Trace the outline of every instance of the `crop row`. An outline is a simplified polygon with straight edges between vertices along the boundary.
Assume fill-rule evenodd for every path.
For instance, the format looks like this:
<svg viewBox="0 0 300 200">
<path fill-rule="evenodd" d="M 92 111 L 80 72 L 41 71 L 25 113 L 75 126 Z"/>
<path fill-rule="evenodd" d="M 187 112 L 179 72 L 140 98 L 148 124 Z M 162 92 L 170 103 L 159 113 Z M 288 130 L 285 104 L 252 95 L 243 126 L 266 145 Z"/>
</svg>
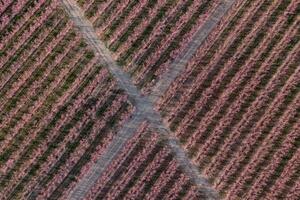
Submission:
<svg viewBox="0 0 300 200">
<path fill-rule="evenodd" d="M 5 16 L 9 16 L 9 23 L 2 26 L 1 39 L 6 39 L 5 43 L 1 43 L 1 58 L 0 97 L 1 105 L 0 119 L 1 123 L 0 128 L 0 181 L 1 199 L 46 198 L 56 199 L 65 195 L 73 188 L 75 184 L 103 153 L 113 138 L 118 128 L 129 116 L 133 108 L 123 91 L 119 89 L 109 73 L 100 63 L 91 50 L 75 30 L 64 11 L 58 7 L 57 1 L 15 1 L 4 9 Z"/>
<path fill-rule="evenodd" d="M 168 111 L 176 105 L 177 101 L 175 101 L 183 95 L 188 91 L 197 76 L 197 74 L 201 72 L 202 68 L 197 66 L 200 66 L 200 62 L 202 59 L 203 64 L 209 62 L 211 58 L 214 54 L 217 49 L 230 32 L 231 31 L 237 31 L 241 23 L 241 16 L 246 12 L 246 8 L 250 5 L 245 3 L 243 5 L 242 1 L 238 1 L 228 12 L 223 18 L 220 22 L 208 36 L 202 45 L 193 57 L 186 67 L 186 69 L 181 76 L 178 77 L 175 85 L 175 82 L 171 85 L 169 89 L 162 99 L 158 103 L 158 107 L 163 107 L 162 114 L 169 121 L 169 118 L 173 118 L 174 114 L 166 116 L 165 111 Z M 238 27 L 233 30 L 232 28 L 236 26 Z M 252 13 L 247 13 L 248 15 Z"/>
<path fill-rule="evenodd" d="M 101 199 L 105 198 L 112 199 L 143 199 L 166 198 L 170 199 L 183 198 L 189 194 L 191 199 L 196 198 L 198 194 L 188 177 L 184 175 L 173 157 L 172 153 L 163 140 L 159 138 L 158 134 L 151 130 L 151 129 L 147 123 L 143 123 L 139 128 L 132 139 L 126 143 L 124 149 L 128 149 L 130 151 L 124 151 L 115 159 L 101 176 L 97 182 L 87 195 L 87 199 Z"/>
<path fill-rule="evenodd" d="M 291 127 L 298 122 L 299 84 L 299 17 L 300 8 L 296 1 L 267 1 L 237 1 L 235 6 L 213 31 L 196 54 L 189 62 L 185 72 L 177 78 L 166 94 L 158 104 L 163 116 L 170 127 L 181 141 L 200 170 L 211 179 L 218 190 L 228 198 L 249 197 L 256 199 L 272 196 L 269 189 L 276 183 L 276 188 L 280 187 L 287 191 L 293 187 L 296 183 L 297 172 L 291 172 L 285 181 L 281 181 L 283 172 L 293 167 L 289 160 L 296 156 L 295 146 L 291 145 L 286 148 L 287 157 L 279 157 L 277 161 L 270 159 L 286 145 L 293 131 L 285 128 L 287 126 Z M 291 138 L 290 142 L 296 142 L 299 135 Z M 283 198 L 285 194 L 281 191 L 277 195 Z M 256 181 L 257 176 L 261 177 L 260 181 Z"/>
<path fill-rule="evenodd" d="M 215 1 L 201 1 L 165 0 L 161 1 L 153 0 L 136 1 L 95 1 L 89 4 L 89 7 L 85 10 L 85 14 L 93 23 L 100 36 L 114 53 L 115 59 L 132 75 L 135 82 L 138 86 L 150 88 L 163 72 L 168 65 L 186 46 L 195 32 L 204 22 L 208 18 L 209 14 L 219 4 Z"/>
<path fill-rule="evenodd" d="M 202 66 L 203 71 L 199 73 L 193 83 L 198 85 L 191 85 L 193 89 L 189 91 L 190 94 L 186 97 L 191 96 L 189 101 L 183 97 L 179 100 L 180 111 L 171 119 L 173 120 L 170 126 L 173 130 L 176 129 L 178 119 L 183 118 L 195 105 L 197 101 L 200 97 L 205 98 L 205 95 L 201 96 L 201 93 L 205 91 L 210 85 L 218 73 L 223 72 L 225 76 L 231 68 L 229 68 L 233 63 L 234 59 L 237 59 L 241 53 L 242 48 L 247 45 L 242 43 L 242 38 L 247 40 L 246 36 L 249 35 L 248 38 L 251 38 L 250 30 L 251 30 L 251 26 L 253 27 L 259 16 L 263 14 L 265 6 L 261 5 L 260 9 L 256 13 L 249 8 L 250 16 L 245 15 L 246 19 L 252 17 L 251 21 L 247 24 L 242 22 L 242 27 L 238 27 L 235 31 L 239 30 L 243 27 L 246 27 L 243 32 L 232 32 L 232 34 L 239 34 L 240 37 L 236 37 L 234 41 L 232 36 L 228 35 L 228 39 L 224 41 L 224 43 L 221 50 L 226 52 L 219 52 L 216 55 L 215 46 L 211 47 L 207 53 L 211 58 L 211 59 L 204 57 L 201 63 L 194 63 L 194 65 L 198 67 Z M 219 65 L 224 65 L 229 67 L 223 69 L 226 71 L 220 71 L 224 68 L 218 68 Z M 213 51 L 216 59 L 212 59 L 211 54 Z M 244 63 L 236 63 L 237 67 L 241 66 Z M 256 33 L 256 28 L 251 31 L 254 34 Z M 221 34 L 222 40 L 226 39 Z M 182 105 L 182 102 L 185 102 L 185 105 Z M 208 98 L 212 95 L 207 95 Z M 211 68 L 208 67 L 211 66 Z"/>
<path fill-rule="evenodd" d="M 0 1 L 1 8 L 0 9 L 0 15 L 3 15 L 4 11 L 12 5 L 13 1 L 14 0 L 9 0 L 5 1 Z"/>
<path fill-rule="evenodd" d="M 20 47 L 24 42 L 25 41 L 29 39 L 29 36 L 31 36 L 33 32 L 45 22 L 45 26 L 48 23 L 44 21 L 48 18 L 48 14 L 53 12 L 53 9 L 49 9 L 47 12 L 47 14 L 40 16 L 36 22 L 34 24 L 32 20 L 28 20 L 32 23 L 27 23 L 22 30 L 23 32 L 18 31 L 14 36 L 15 37 L 7 38 L 5 44 L 1 44 L 2 52 L 4 53 L 5 51 L 5 58 L 1 59 L 1 68 L 6 61 L 7 63 L 7 57 L 8 57 L 14 54 Z M 6 51 L 7 48 L 11 49 L 8 51 Z M 50 21 L 49 18 L 48 21 Z"/>
<path fill-rule="evenodd" d="M 27 25 L 33 21 L 31 20 L 33 20 L 47 10 L 51 10 L 57 7 L 58 5 L 57 1 L 44 0 L 42 1 L 37 1 L 39 2 L 33 1 L 27 1 L 27 4 L 20 10 L 19 11 L 21 12 L 16 13 L 10 18 L 9 23 L 6 24 L 1 32 L 0 36 L 1 42 L 0 44 L 1 50 L 4 45 L 6 43 L 4 42 L 9 40 L 14 37 L 15 33 L 16 33 L 21 30 L 19 29 Z M 19 1 L 13 1 L 16 2 L 21 2 Z"/>
</svg>

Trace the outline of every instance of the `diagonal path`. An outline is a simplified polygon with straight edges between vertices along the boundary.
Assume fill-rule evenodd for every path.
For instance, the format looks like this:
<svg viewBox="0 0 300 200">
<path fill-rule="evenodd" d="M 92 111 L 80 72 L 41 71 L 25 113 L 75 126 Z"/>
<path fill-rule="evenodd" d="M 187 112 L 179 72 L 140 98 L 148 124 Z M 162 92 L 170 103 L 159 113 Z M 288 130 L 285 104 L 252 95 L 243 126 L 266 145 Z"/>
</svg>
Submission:
<svg viewBox="0 0 300 200">
<path fill-rule="evenodd" d="M 159 133 L 167 137 L 169 145 L 172 149 L 176 158 L 186 174 L 189 175 L 192 180 L 198 187 L 201 192 L 207 196 L 207 199 L 217 199 L 217 194 L 210 186 L 205 178 L 199 173 L 197 169 L 190 161 L 185 153 L 181 148 L 177 140 L 173 138 L 170 131 L 162 122 L 160 114 L 153 109 L 153 99 L 143 95 L 131 81 L 130 76 L 125 72 L 121 68 L 113 59 L 109 51 L 102 42 L 98 39 L 94 29 L 90 22 L 85 18 L 81 10 L 73 0 L 61 0 L 63 6 L 73 22 L 82 34 L 86 41 L 94 50 L 96 54 L 118 82 L 120 88 L 124 89 L 128 95 L 130 102 L 134 105 L 136 109 L 132 117 L 121 129 L 115 137 L 105 153 L 86 174 L 78 183 L 69 195 L 69 199 L 84 199 L 84 197 L 111 162 L 122 150 L 126 142 L 133 137 L 133 135 L 144 120 L 149 122 L 151 127 L 157 129 Z M 179 60 L 174 60 L 178 63 L 171 66 L 170 70 L 176 69 L 179 63 L 183 66 L 201 44 L 210 31 L 216 24 L 230 6 L 229 0 L 225 0 L 220 6 L 212 18 L 212 21 L 206 25 L 208 30 L 198 31 L 199 39 L 191 46 L 191 50 L 188 49 L 184 56 L 181 56 Z M 169 85 L 157 88 L 166 88 L 155 90 L 158 91 L 165 91 Z M 173 81 L 180 72 L 172 73 Z M 159 84 L 169 84 L 172 82 L 172 78 L 165 82 Z"/>
<path fill-rule="evenodd" d="M 167 69 L 160 79 L 153 88 L 149 98 L 154 102 L 161 98 L 171 84 L 176 78 L 179 74 L 183 72 L 188 62 L 196 52 L 199 47 L 204 41 L 208 35 L 218 23 L 227 11 L 229 10 L 236 0 L 223 0 L 212 13 L 206 21 L 198 30 L 194 35 L 192 39 L 183 52 L 183 53 L 176 58 Z"/>
</svg>

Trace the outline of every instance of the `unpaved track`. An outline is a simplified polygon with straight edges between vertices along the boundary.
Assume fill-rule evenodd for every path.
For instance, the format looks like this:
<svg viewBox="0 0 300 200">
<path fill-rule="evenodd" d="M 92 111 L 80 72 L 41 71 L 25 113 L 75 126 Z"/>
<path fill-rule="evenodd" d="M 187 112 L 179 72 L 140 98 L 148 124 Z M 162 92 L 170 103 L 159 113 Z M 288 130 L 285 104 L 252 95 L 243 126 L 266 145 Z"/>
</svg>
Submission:
<svg viewBox="0 0 300 200">
<path fill-rule="evenodd" d="M 123 149 L 126 142 L 131 139 L 143 121 L 148 121 L 151 127 L 157 130 L 161 134 L 168 138 L 168 143 L 172 149 L 177 160 L 185 172 L 198 187 L 201 192 L 207 196 L 207 199 L 218 199 L 217 194 L 210 186 L 205 178 L 200 174 L 195 166 L 191 163 L 186 154 L 177 141 L 172 135 L 169 129 L 162 122 L 160 114 L 153 109 L 153 99 L 147 96 L 143 96 L 136 86 L 132 83 L 128 74 L 121 69 L 113 59 L 111 54 L 102 42 L 98 39 L 95 31 L 91 24 L 84 16 L 81 10 L 73 0 L 61 0 L 63 6 L 68 14 L 87 42 L 94 50 L 96 54 L 118 82 L 120 88 L 124 89 L 128 95 L 130 102 L 134 105 L 135 110 L 130 120 L 125 124 L 114 138 L 111 144 L 103 155 L 78 183 L 70 194 L 68 199 L 84 199 L 85 196 L 111 162 Z M 201 44 L 201 43 L 211 30 L 216 24 L 219 18 L 225 13 L 225 8 L 217 8 L 222 14 L 214 14 L 211 22 L 203 26 L 208 26 L 207 31 L 205 28 L 204 34 L 199 30 L 195 38 L 199 38 L 187 51 L 179 60 L 175 60 L 177 64 L 173 64 L 168 72 L 172 72 L 172 76 L 167 77 L 175 77 L 175 78 L 168 78 L 168 81 L 159 84 L 169 84 L 173 81 L 180 72 L 173 73 L 172 69 L 177 70 L 178 63 L 182 63 L 181 71 L 185 67 L 183 66 Z M 223 1 L 225 2 L 222 6 L 229 6 L 229 1 Z M 155 90 L 161 92 L 166 90 L 168 85 L 163 89 Z"/>
<path fill-rule="evenodd" d="M 154 102 L 155 102 L 161 98 L 178 75 L 183 72 L 188 62 L 196 52 L 199 47 L 204 41 L 208 35 L 218 23 L 221 19 L 224 14 L 229 10 L 235 1 L 236 0 L 223 0 L 213 12 L 206 21 L 199 29 L 194 35 L 193 38 L 186 48 L 171 64 L 153 88 L 149 98 Z"/>
</svg>

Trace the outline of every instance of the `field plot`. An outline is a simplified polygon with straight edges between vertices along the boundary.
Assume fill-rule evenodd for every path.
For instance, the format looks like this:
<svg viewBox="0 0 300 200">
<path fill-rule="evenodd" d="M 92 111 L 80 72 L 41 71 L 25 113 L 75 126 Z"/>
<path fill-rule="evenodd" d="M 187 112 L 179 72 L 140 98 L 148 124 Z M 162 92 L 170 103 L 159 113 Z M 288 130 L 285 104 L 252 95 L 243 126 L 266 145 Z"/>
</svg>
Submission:
<svg viewBox="0 0 300 200">
<path fill-rule="evenodd" d="M 157 199 L 239 199 L 300 200 L 300 3 L 296 0 L 72 0 L 1 0 L 0 5 L 0 199 Z"/>
<path fill-rule="evenodd" d="M 129 149 L 121 154 L 114 160 L 88 194 L 86 199 L 197 199 L 201 198 L 201 194 L 197 191 L 195 187 L 186 175 L 181 170 L 173 156 L 173 154 L 163 138 L 159 138 L 159 134 L 150 128 L 147 123 L 142 123 L 136 134 L 131 140 L 127 142 L 125 149 Z"/>
<path fill-rule="evenodd" d="M 101 1 L 93 0 L 84 2 L 78 1 L 84 10 L 87 18 L 91 21 L 98 32 L 99 36 L 114 54 L 115 58 L 132 76 L 135 83 L 140 87 L 147 91 L 156 81 L 174 59 L 186 46 L 191 39 L 196 30 L 202 25 L 209 16 L 212 11 L 218 5 L 218 1 L 214 1 L 174 0 L 133 0 L 117 1 L 107 0 Z"/>
<path fill-rule="evenodd" d="M 110 143 L 118 128 L 130 115 L 131 111 L 134 109 L 127 99 L 127 95 L 117 87 L 116 83 L 106 69 L 102 66 L 93 53 L 73 27 L 71 22 L 60 6 L 58 1 L 7 1 L 6 7 L 1 6 L 0 59 L 0 170 L 0 199 L 18 199 L 35 198 L 40 199 L 64 197 L 84 173 L 103 152 Z"/>
<path fill-rule="evenodd" d="M 293 191 L 289 198 L 296 200 L 299 196 L 299 171 L 300 167 L 299 158 L 300 133 L 299 129 L 300 103 L 299 91 L 300 87 L 300 7 L 299 2 L 293 0 L 283 1 L 254 1 L 238 1 L 210 34 L 186 68 L 185 72 L 180 75 L 173 83 L 164 97 L 160 99 L 157 106 L 170 128 L 182 142 L 184 148 L 188 151 L 191 158 L 204 175 L 208 176 L 217 190 L 225 197 L 232 199 L 286 199 L 288 194 Z"/>
</svg>

